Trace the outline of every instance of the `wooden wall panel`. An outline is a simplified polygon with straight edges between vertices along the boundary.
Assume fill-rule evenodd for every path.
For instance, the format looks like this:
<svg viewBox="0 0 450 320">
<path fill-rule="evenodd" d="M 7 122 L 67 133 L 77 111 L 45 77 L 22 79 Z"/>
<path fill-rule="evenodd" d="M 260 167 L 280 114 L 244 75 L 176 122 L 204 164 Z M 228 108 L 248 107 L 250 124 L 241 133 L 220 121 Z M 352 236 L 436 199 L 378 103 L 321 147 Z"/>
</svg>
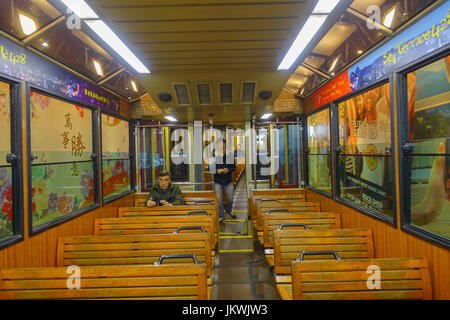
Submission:
<svg viewBox="0 0 450 320">
<path fill-rule="evenodd" d="M 0 251 L 0 268 L 40 267 L 56 267 L 56 251 L 58 238 L 63 236 L 90 235 L 94 235 L 94 220 L 98 218 L 118 217 L 117 207 L 132 206 L 134 202 L 134 194 L 132 194 L 108 204 L 103 207 L 96 209 L 55 227 L 30 237 L 26 233 L 25 238 L 22 242 L 6 248 Z"/>
<path fill-rule="evenodd" d="M 342 218 L 342 228 L 371 228 L 374 234 L 374 241 L 376 258 L 415 257 L 423 257 L 427 259 L 429 266 L 433 290 L 433 299 L 450 299 L 450 251 L 446 249 L 420 239 L 399 229 L 397 229 L 385 223 L 367 216 L 351 208 L 334 201 L 311 190 L 307 190 L 307 201 L 320 201 L 322 211 L 330 211 L 340 213 Z"/>
</svg>

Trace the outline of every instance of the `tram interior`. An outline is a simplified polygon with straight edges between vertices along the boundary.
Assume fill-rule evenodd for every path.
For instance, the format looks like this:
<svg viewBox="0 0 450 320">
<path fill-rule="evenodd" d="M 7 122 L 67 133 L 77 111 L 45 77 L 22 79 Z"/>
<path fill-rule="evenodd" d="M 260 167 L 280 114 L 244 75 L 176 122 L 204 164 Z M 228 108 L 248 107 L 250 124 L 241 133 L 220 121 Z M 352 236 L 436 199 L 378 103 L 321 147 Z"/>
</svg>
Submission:
<svg viewBox="0 0 450 320">
<path fill-rule="evenodd" d="M 449 300 L 450 295 L 450 1 L 436 0 L 71 0 L 3 0 L 0 12 L 0 299 L 132 299 L 269 300 Z M 166 197 L 166 189 L 159 181 L 168 176 L 170 189 L 182 193 L 183 204 L 152 203 L 155 187 Z M 65 282 L 71 272 L 91 275 Z M 224 172 L 217 159 L 227 158 Z"/>
</svg>

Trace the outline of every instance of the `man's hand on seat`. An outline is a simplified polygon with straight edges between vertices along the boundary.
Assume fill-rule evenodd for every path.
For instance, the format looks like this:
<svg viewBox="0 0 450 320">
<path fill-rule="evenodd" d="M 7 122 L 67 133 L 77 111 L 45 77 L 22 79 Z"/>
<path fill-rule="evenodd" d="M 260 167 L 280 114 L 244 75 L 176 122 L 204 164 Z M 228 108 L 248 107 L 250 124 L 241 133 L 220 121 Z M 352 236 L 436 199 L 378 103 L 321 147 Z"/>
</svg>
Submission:
<svg viewBox="0 0 450 320">
<path fill-rule="evenodd" d="M 165 206 L 165 207 L 169 206 L 173 206 L 174 205 L 170 203 L 165 200 L 161 200 L 160 203 L 161 206 Z"/>
<path fill-rule="evenodd" d="M 153 199 L 151 198 L 147 201 L 146 206 L 149 207 L 155 207 L 157 205 L 155 201 L 151 200 Z"/>
</svg>

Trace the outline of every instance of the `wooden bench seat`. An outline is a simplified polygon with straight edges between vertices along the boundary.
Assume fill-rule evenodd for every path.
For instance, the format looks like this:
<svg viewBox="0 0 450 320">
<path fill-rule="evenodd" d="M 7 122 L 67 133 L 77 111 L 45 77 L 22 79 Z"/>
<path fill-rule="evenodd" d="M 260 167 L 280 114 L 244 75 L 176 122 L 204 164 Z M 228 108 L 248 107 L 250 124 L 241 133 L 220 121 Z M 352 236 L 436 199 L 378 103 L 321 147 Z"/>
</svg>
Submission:
<svg viewBox="0 0 450 320">
<path fill-rule="evenodd" d="M 177 234 L 128 235 L 110 236 L 83 236 L 61 237 L 58 240 L 57 255 L 57 266 L 60 267 L 72 265 L 83 266 L 120 265 L 131 265 L 152 264 L 158 261 L 161 255 L 169 255 L 188 254 L 195 255 L 198 260 L 206 264 L 208 277 L 212 275 L 211 238 L 209 234 L 205 233 L 181 233 Z M 193 260 L 186 257 L 186 259 L 180 259 L 168 260 L 167 263 L 187 263 Z"/>
<path fill-rule="evenodd" d="M 202 216 L 192 215 L 190 216 L 164 216 L 142 217 L 116 218 L 112 218 L 96 219 L 94 226 L 94 235 L 127 235 L 150 234 L 164 234 L 178 232 L 176 231 L 183 232 L 189 231 L 191 233 L 198 229 L 198 233 L 203 231 L 210 234 L 211 238 L 212 247 L 215 247 L 216 241 L 214 230 L 214 222 L 212 216 Z"/>
<path fill-rule="evenodd" d="M 72 283 L 69 278 L 71 274 L 66 267 L 11 269 L 0 269 L 0 299 L 140 299 L 155 299 L 159 300 L 166 299 L 173 300 L 178 299 L 207 300 L 206 264 L 192 264 L 170 265 L 165 265 L 137 266 L 124 266 L 80 267 L 80 289 L 68 289 L 68 283 Z"/>
<path fill-rule="evenodd" d="M 249 201 L 249 211 L 250 215 L 255 226 L 256 226 L 256 202 L 261 199 L 275 197 L 279 196 L 283 197 L 285 196 L 292 197 L 296 197 L 299 199 L 304 199 L 306 202 L 306 189 L 252 189 L 250 192 L 251 195 Z"/>
<path fill-rule="evenodd" d="M 286 203 L 278 202 L 267 202 L 258 206 L 256 211 L 257 215 L 256 214 L 257 220 L 257 230 L 262 231 L 263 229 L 263 219 L 265 215 L 274 212 L 287 212 L 291 213 L 310 212 L 320 212 L 320 202 L 298 202 L 289 200 L 291 201 Z"/>
<path fill-rule="evenodd" d="M 336 260 L 305 261 L 292 263 L 292 282 L 291 297 L 295 300 L 364 300 L 381 299 L 385 300 L 400 299 L 423 299 L 428 300 L 432 299 L 431 283 L 427 261 L 422 258 L 402 258 L 396 259 Z M 374 284 L 369 278 L 374 275 L 373 268 L 378 267 L 380 271 L 380 288 L 370 289 L 367 283 Z M 280 290 L 286 295 L 282 298 L 289 298 L 289 290 Z"/>
<path fill-rule="evenodd" d="M 300 257 L 301 252 L 318 251 L 334 251 L 343 259 L 356 259 L 360 258 L 369 259 L 374 259 L 374 248 L 372 231 L 369 229 L 340 229 L 318 230 L 294 230 L 284 229 L 274 231 L 274 270 L 276 274 L 280 274 L 291 275 L 291 263 Z M 333 255 L 315 255 L 313 256 L 305 256 L 305 260 L 315 259 L 313 260 L 334 259 Z"/>
<path fill-rule="evenodd" d="M 296 224 L 294 225 L 301 224 L 305 225 L 311 229 L 341 229 L 340 214 L 334 213 L 326 213 L 322 212 L 318 213 L 308 213 L 304 213 L 282 214 L 280 213 L 264 215 L 263 228 L 263 244 L 265 248 L 273 248 L 273 237 L 274 231 L 278 229 L 283 225 Z M 299 226 L 290 227 L 290 229 L 301 229 L 305 230 L 305 227 Z"/>
</svg>

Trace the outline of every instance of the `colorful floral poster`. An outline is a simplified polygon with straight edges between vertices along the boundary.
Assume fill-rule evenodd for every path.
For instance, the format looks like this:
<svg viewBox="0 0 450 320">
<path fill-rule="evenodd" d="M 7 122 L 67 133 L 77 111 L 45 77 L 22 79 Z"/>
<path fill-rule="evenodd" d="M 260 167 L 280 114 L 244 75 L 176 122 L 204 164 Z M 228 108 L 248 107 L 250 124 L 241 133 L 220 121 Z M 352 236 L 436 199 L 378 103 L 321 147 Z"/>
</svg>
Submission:
<svg viewBox="0 0 450 320">
<path fill-rule="evenodd" d="M 13 217 L 12 194 L 12 170 L 10 166 L 6 161 L 6 155 L 11 152 L 10 113 L 10 86 L 6 83 L 0 82 L 0 132 L 1 136 L 0 141 L 0 240 L 13 235 Z"/>
<path fill-rule="evenodd" d="M 103 189 L 103 197 L 108 198 L 129 191 L 131 187 L 130 171 L 129 144 L 129 122 L 106 114 L 102 114 L 102 167 Z"/>
<path fill-rule="evenodd" d="M 30 92 L 31 124 L 31 153 L 36 157 L 31 166 L 32 200 L 32 217 L 33 227 L 45 224 L 94 203 L 93 163 L 91 156 L 93 150 L 92 137 L 92 112 L 88 109 L 81 107 L 35 92 Z"/>
</svg>

